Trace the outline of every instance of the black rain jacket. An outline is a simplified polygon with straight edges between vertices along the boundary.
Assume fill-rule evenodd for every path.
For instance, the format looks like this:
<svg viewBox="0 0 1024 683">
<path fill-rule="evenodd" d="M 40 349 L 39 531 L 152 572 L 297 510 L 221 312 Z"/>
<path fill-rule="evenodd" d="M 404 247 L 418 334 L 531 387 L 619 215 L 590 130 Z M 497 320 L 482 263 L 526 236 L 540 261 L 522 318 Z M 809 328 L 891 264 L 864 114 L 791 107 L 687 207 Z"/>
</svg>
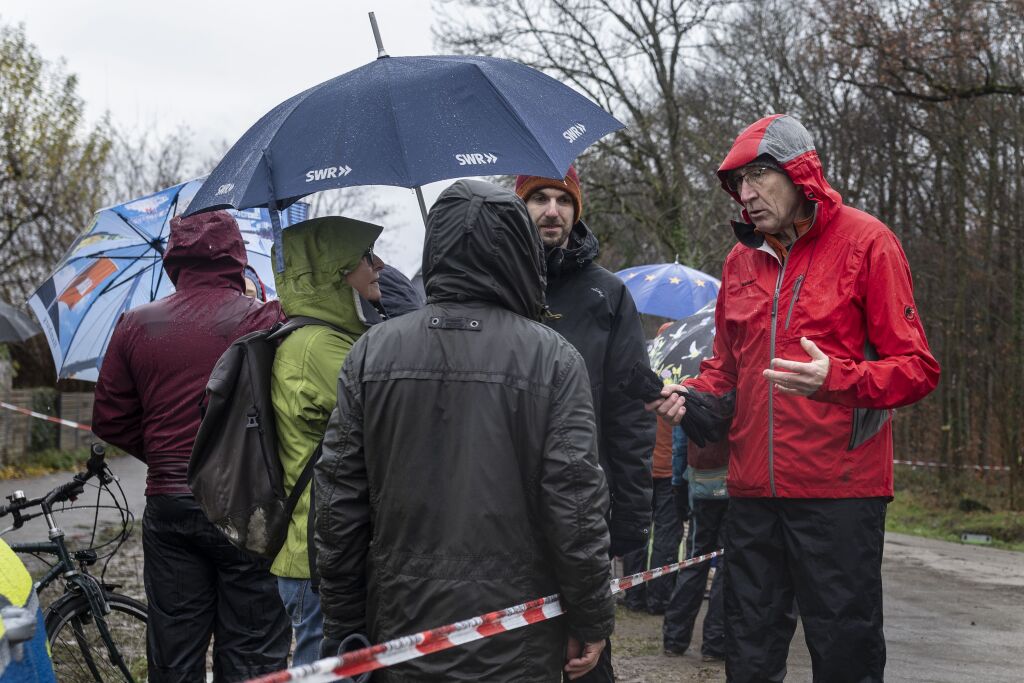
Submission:
<svg viewBox="0 0 1024 683">
<path fill-rule="evenodd" d="M 381 670 L 375 681 L 561 681 L 567 632 L 585 641 L 601 641 L 613 631 L 614 607 L 609 585 L 608 495 L 603 471 L 599 468 L 593 410 L 583 360 L 567 341 L 537 321 L 543 315 L 545 278 L 542 245 L 523 203 L 509 191 L 478 181 L 459 181 L 442 194 L 429 215 L 423 262 L 428 306 L 374 327 L 355 344 L 340 372 L 337 407 L 330 420 L 315 478 L 316 540 L 325 636 L 338 639 L 363 631 L 376 643 L 560 592 L 566 615 Z"/>
<path fill-rule="evenodd" d="M 641 545 L 646 539 L 651 521 L 651 503 L 653 484 L 650 462 L 655 442 L 656 416 L 645 411 L 641 400 L 627 398 L 619 389 L 620 382 L 626 381 L 635 363 L 649 364 L 641 323 L 632 297 L 622 280 L 594 262 L 599 250 L 598 239 L 581 220 L 573 227 L 567 247 L 547 250 L 547 305 L 557 317 L 546 322 L 566 338 L 582 355 L 588 371 L 599 436 L 600 462 L 606 473 L 611 497 L 610 528 L 613 546 L 624 547 Z"/>
</svg>

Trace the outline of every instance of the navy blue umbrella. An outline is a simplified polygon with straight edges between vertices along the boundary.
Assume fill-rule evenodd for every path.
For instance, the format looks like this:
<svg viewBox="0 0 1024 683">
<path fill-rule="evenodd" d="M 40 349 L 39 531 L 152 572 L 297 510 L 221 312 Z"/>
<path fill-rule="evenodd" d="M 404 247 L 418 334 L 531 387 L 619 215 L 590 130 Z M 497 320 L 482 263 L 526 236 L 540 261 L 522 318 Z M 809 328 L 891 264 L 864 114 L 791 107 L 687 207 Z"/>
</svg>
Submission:
<svg viewBox="0 0 1024 683">
<path fill-rule="evenodd" d="M 470 56 L 381 57 L 373 62 L 306 90 L 278 105 L 251 127 L 216 166 L 189 207 L 189 214 L 218 208 L 285 207 L 299 198 L 318 191 L 357 185 L 389 185 L 413 188 L 444 179 L 478 175 L 527 174 L 561 179 L 574 159 L 591 143 L 624 126 L 601 108 L 566 85 L 525 65 L 497 58 Z"/>
</svg>

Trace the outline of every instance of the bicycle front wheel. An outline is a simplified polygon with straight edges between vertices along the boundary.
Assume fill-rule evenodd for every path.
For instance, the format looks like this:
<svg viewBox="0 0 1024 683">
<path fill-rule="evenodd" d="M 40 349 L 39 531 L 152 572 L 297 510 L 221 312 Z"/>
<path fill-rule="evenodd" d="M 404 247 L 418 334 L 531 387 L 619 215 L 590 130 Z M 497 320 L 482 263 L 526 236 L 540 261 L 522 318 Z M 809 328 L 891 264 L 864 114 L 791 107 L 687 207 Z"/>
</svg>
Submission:
<svg viewBox="0 0 1024 683">
<path fill-rule="evenodd" d="M 83 595 L 67 602 L 48 613 L 45 621 L 56 679 L 62 683 L 77 683 L 121 681 L 147 681 L 147 659 L 146 638 L 147 608 L 142 602 L 118 594 L 106 594 L 111 612 L 105 616 L 99 615 L 105 623 L 115 650 L 108 648 L 88 601 Z M 124 667 L 117 662 L 120 657 Z"/>
</svg>

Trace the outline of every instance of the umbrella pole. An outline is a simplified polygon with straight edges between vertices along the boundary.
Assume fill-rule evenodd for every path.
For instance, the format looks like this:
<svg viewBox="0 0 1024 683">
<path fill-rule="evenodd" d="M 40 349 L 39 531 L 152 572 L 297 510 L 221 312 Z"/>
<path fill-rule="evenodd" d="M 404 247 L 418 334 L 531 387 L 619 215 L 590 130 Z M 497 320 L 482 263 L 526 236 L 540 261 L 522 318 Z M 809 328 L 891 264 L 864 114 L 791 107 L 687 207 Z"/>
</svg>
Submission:
<svg viewBox="0 0 1024 683">
<path fill-rule="evenodd" d="M 375 15 L 371 10 L 368 14 L 378 53 L 378 59 L 389 57 L 383 45 L 381 36 Z M 418 186 L 414 188 L 418 202 L 424 226 L 427 224 L 427 212 L 421 188 Z"/>
<path fill-rule="evenodd" d="M 270 216 L 273 237 L 274 251 L 274 265 L 275 273 L 279 274 L 284 271 L 283 246 L 281 222 L 281 212 L 276 208 L 275 203 L 268 207 Z"/>
<path fill-rule="evenodd" d="M 427 223 L 427 211 L 421 187 L 418 186 L 414 188 L 418 202 L 424 226 L 426 227 Z"/>
</svg>

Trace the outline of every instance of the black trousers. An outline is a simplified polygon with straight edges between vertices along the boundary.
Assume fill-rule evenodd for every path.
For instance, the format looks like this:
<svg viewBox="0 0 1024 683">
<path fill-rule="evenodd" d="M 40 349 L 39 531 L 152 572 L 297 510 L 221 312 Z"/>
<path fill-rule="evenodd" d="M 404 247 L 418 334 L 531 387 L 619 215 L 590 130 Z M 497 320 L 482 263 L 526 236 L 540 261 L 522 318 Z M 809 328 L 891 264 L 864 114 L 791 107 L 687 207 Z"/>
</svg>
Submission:
<svg viewBox="0 0 1024 683">
<path fill-rule="evenodd" d="M 623 558 L 623 571 L 627 575 L 677 562 L 682 532 L 682 527 L 678 516 L 670 478 L 655 478 L 654 483 L 652 501 L 654 523 L 652 546 L 649 560 L 647 546 L 627 554 Z M 665 611 L 676 581 L 677 574 L 673 573 L 626 590 L 624 602 L 630 609 L 648 611 L 659 615 Z"/>
<path fill-rule="evenodd" d="M 663 626 L 663 643 L 666 650 L 682 652 L 689 647 L 697 615 L 703 601 L 708 574 L 711 566 L 710 562 L 704 562 L 681 570 L 666 611 Z M 724 546 L 724 519 L 729 503 L 729 499 L 694 499 L 686 552 L 687 558 L 707 554 Z M 728 561 L 728 553 L 719 563 L 712 586 L 708 609 L 703 624 L 702 654 L 717 657 L 724 657 L 725 646 L 722 591 L 722 560 Z"/>
<path fill-rule="evenodd" d="M 291 642 L 291 628 L 273 577 L 269 573 L 269 562 L 251 557 L 233 546 L 206 518 L 192 496 L 148 496 L 143 521 L 144 578 L 148 607 L 147 639 L 150 683 L 205 681 L 206 652 L 212 634 L 214 681 L 238 681 L 287 668 L 287 658 Z"/>
<path fill-rule="evenodd" d="M 883 627 L 881 565 L 887 499 L 746 499 L 733 497 L 726 518 L 726 557 L 723 588 L 726 629 L 727 681 L 742 683 L 784 680 L 786 661 L 797 619 L 791 608 L 795 597 L 812 661 L 813 681 L 823 683 L 863 683 L 883 681 L 886 654 Z"/>
</svg>

